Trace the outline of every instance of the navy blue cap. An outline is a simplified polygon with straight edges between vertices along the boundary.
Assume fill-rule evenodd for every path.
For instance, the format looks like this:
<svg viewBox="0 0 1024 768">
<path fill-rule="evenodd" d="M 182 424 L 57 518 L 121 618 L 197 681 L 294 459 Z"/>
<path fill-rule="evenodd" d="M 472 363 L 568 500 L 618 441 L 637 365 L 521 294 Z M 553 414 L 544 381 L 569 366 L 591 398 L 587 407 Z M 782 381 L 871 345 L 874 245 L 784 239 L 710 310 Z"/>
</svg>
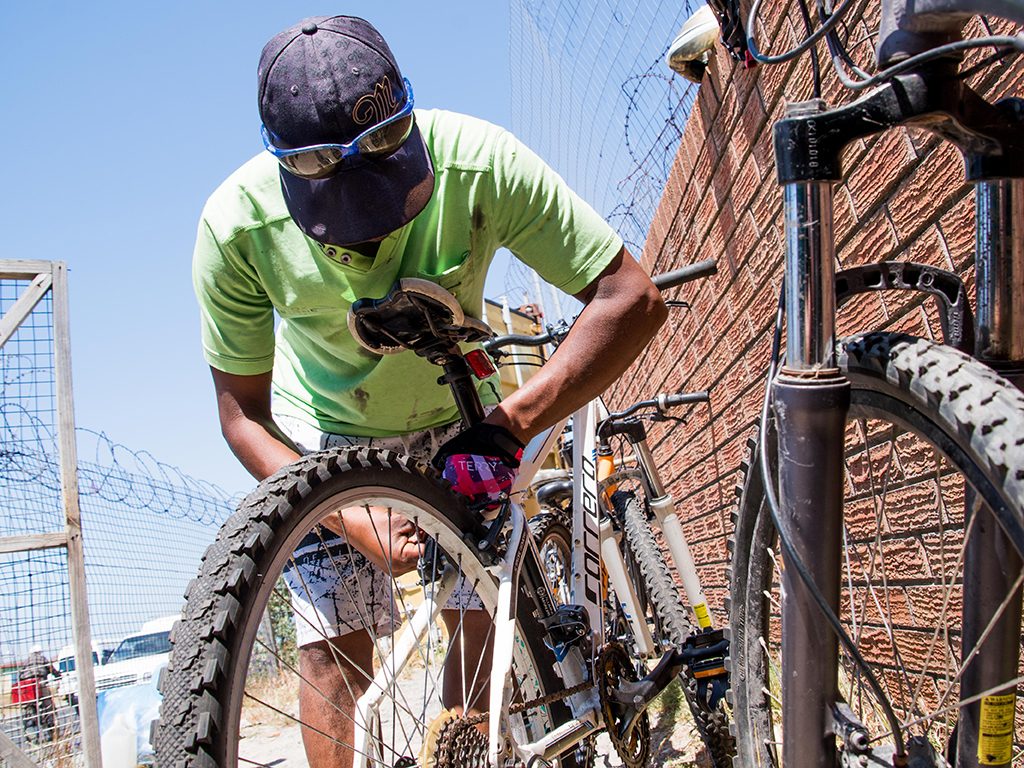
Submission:
<svg viewBox="0 0 1024 768">
<path fill-rule="evenodd" d="M 395 113 L 406 103 L 402 75 L 386 42 L 372 25 L 356 16 L 309 17 L 275 36 L 263 49 L 258 70 L 260 118 L 278 146 L 289 148 L 351 141 L 366 129 Z M 412 132 L 400 149 L 385 158 L 348 158 L 335 173 L 321 179 L 302 179 L 281 168 L 280 175 L 284 198 L 292 218 L 303 232 L 319 242 L 346 245 L 378 239 L 404 226 L 423 210 L 433 193 L 434 179 L 432 163 L 418 126 Z"/>
</svg>

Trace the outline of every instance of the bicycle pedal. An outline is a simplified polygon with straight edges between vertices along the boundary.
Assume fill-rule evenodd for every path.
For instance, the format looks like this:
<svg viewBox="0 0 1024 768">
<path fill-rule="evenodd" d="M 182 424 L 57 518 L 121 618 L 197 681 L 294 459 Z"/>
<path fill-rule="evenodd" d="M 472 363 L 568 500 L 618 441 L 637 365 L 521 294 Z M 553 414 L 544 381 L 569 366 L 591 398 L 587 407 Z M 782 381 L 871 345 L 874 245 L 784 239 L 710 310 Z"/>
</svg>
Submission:
<svg viewBox="0 0 1024 768">
<path fill-rule="evenodd" d="M 728 690 L 729 686 L 728 674 L 725 665 L 725 658 L 728 652 L 729 641 L 724 636 L 723 630 L 718 629 L 692 634 L 684 644 L 681 654 L 696 684 L 697 700 L 702 708 L 709 712 L 716 709 Z"/>
<path fill-rule="evenodd" d="M 565 604 L 557 606 L 552 615 L 540 620 L 547 631 L 547 635 L 544 639 L 545 645 L 553 651 L 558 662 L 562 661 L 568 653 L 571 648 L 580 643 L 590 634 L 589 616 L 584 606 L 572 604 Z"/>
</svg>

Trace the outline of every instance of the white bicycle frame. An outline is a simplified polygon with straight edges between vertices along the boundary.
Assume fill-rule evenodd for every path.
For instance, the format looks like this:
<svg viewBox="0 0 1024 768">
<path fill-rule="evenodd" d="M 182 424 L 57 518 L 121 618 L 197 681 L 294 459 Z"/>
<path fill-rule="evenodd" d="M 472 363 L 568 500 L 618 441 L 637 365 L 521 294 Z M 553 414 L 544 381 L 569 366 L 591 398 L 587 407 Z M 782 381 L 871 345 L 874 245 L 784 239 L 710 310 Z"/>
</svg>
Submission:
<svg viewBox="0 0 1024 768">
<path fill-rule="evenodd" d="M 532 439 L 525 448 L 517 479 L 510 492 L 510 535 L 504 558 L 486 569 L 498 582 L 497 606 L 485 606 L 494 611 L 494 647 L 489 690 L 489 763 L 496 766 L 501 756 L 513 754 L 528 764 L 531 759 L 551 760 L 604 727 L 598 693 L 593 686 L 567 699 L 573 717 L 535 742 L 523 742 L 506 726 L 513 693 L 511 670 L 516 655 L 526 652 L 515 635 L 516 587 L 527 548 L 539 563 L 534 541 L 528 532 L 524 503 L 531 490 L 531 484 L 569 419 L 564 420 Z M 658 652 L 652 638 L 610 522 L 602 524 L 596 468 L 596 431 L 599 402 L 594 400 L 573 414 L 573 544 L 569 602 L 584 607 L 599 641 L 592 644 L 596 651 L 604 634 L 602 567 L 608 578 L 633 633 L 638 651 L 648 657 Z M 369 734 L 375 732 L 379 703 L 410 661 L 418 657 L 417 641 L 439 618 L 447 595 L 454 586 L 454 576 L 447 574 L 435 583 L 433 598 L 425 600 L 410 616 L 389 657 L 355 707 L 355 767 L 373 768 Z M 668 497 L 651 501 L 701 627 L 708 616 L 692 559 Z M 557 663 L 557 670 L 567 690 L 588 680 L 591 665 L 576 646 Z"/>
</svg>

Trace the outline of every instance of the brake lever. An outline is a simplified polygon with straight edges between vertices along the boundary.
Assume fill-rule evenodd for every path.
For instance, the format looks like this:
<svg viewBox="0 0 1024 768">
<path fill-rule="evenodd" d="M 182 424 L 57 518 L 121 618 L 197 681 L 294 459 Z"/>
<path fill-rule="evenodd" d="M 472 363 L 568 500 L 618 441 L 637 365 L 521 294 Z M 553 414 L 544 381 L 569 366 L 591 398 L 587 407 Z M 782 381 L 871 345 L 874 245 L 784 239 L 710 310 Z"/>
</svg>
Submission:
<svg viewBox="0 0 1024 768">
<path fill-rule="evenodd" d="M 687 424 L 687 418 L 668 415 L 659 411 L 656 411 L 647 415 L 646 418 L 653 422 L 667 422 L 669 421 L 683 424 Z"/>
</svg>

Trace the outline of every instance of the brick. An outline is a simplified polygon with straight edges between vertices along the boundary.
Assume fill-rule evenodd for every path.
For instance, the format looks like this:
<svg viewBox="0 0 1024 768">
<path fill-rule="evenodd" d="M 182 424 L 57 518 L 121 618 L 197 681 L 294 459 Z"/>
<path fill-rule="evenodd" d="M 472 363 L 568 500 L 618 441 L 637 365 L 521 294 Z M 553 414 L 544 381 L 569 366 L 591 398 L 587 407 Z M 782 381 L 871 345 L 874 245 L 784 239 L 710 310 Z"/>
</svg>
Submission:
<svg viewBox="0 0 1024 768">
<path fill-rule="evenodd" d="M 857 223 L 857 219 L 853 211 L 852 200 L 846 187 L 842 184 L 838 184 L 833 187 L 833 226 L 834 238 L 837 243 L 841 242 L 849 236 L 852 229 Z"/>
<path fill-rule="evenodd" d="M 911 161 L 916 160 L 907 150 L 905 141 L 898 131 L 889 131 L 881 136 L 874 143 L 868 142 L 869 149 L 858 163 L 848 171 L 846 184 L 851 196 L 854 210 L 858 218 L 864 218 L 882 203 L 898 185 L 907 171 Z"/>
<path fill-rule="evenodd" d="M 760 86 L 763 97 L 763 103 L 766 110 L 773 120 L 781 116 L 783 97 L 783 86 L 790 78 L 795 68 L 795 64 L 789 63 L 783 65 L 769 66 L 760 66 Z"/>
<path fill-rule="evenodd" d="M 897 248 L 899 244 L 887 213 L 884 209 L 878 209 L 867 220 L 858 219 L 854 227 L 850 230 L 848 238 L 837 241 L 837 256 L 843 268 L 877 263 L 889 257 Z"/>
<path fill-rule="evenodd" d="M 732 191 L 732 201 L 739 212 L 749 210 L 761 183 L 761 177 L 753 157 L 749 154 L 744 161 L 735 179 Z"/>
<path fill-rule="evenodd" d="M 946 211 L 941 216 L 937 225 L 938 231 L 942 238 L 944 248 L 948 253 L 956 271 L 962 271 L 972 265 L 975 245 L 974 220 L 974 196 L 966 192 Z"/>
<path fill-rule="evenodd" d="M 758 224 L 758 228 L 763 231 L 773 224 L 781 225 L 783 201 L 781 188 L 772 180 L 763 182 L 751 204 L 750 209 Z"/>
<path fill-rule="evenodd" d="M 721 98 L 720 110 L 712 126 L 713 130 L 721 131 L 718 135 L 724 137 L 725 144 L 731 144 L 729 140 L 734 131 L 740 115 L 740 105 L 736 91 L 732 88 L 727 88 Z"/>
<path fill-rule="evenodd" d="M 854 297 L 837 312 L 837 337 L 842 338 L 861 331 L 883 327 L 888 319 L 880 294 L 874 292 Z"/>
<path fill-rule="evenodd" d="M 963 171 L 958 152 L 948 144 L 939 144 L 914 170 L 900 185 L 887 203 L 899 238 L 908 240 L 942 211 L 955 203 L 964 193 Z"/>
<path fill-rule="evenodd" d="M 734 179 L 739 167 L 738 160 L 731 145 L 727 145 L 712 175 L 712 186 L 715 202 L 721 206 L 729 203 L 729 192 L 732 188 Z"/>
<path fill-rule="evenodd" d="M 778 117 L 774 116 L 768 117 L 770 106 L 765 100 L 763 92 L 760 86 L 755 90 L 761 112 L 765 113 L 762 128 L 747 139 L 752 145 L 752 153 L 760 175 L 762 179 L 770 177 L 774 178 L 775 165 L 772 139 L 771 122 Z"/>
<path fill-rule="evenodd" d="M 732 87 L 735 91 L 743 112 L 745 113 L 749 110 L 756 107 L 752 102 L 752 98 L 759 98 L 757 87 L 760 74 L 756 68 L 746 69 L 738 64 L 733 67 L 732 74 Z M 763 106 L 760 112 L 764 113 Z"/>
</svg>

